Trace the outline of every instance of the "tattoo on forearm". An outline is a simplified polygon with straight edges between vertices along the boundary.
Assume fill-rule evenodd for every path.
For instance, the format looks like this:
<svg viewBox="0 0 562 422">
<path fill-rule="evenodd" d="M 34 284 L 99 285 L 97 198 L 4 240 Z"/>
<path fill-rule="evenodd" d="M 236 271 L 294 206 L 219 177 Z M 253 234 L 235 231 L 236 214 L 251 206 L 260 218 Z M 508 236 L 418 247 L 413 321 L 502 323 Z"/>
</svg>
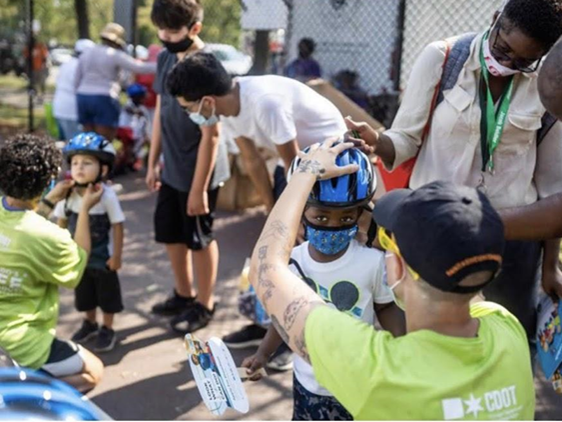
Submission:
<svg viewBox="0 0 562 422">
<path fill-rule="evenodd" d="M 295 346 L 299 355 L 305 360 L 309 363 L 310 363 L 310 357 L 307 350 L 305 338 L 305 333 L 303 329 L 302 332 L 296 337 L 295 342 Z"/>
<path fill-rule="evenodd" d="M 260 290 L 263 289 L 262 298 L 262 302 L 267 308 L 266 304 L 272 296 L 274 291 L 275 287 L 274 283 L 267 277 L 267 272 L 273 270 L 274 266 L 270 264 L 263 263 L 267 256 L 268 246 L 266 245 L 258 248 L 258 259 L 259 263 L 257 272 L 258 286 Z"/>
<path fill-rule="evenodd" d="M 320 180 L 322 176 L 325 172 L 325 170 L 320 163 L 316 160 L 303 160 L 299 165 L 297 172 L 304 173 L 309 173 L 316 176 L 317 180 Z"/>
<path fill-rule="evenodd" d="M 271 320 L 274 327 L 280 336 L 287 345 L 289 344 L 289 337 L 286 331 L 280 323 L 275 315 L 271 315 Z"/>
<path fill-rule="evenodd" d="M 287 307 L 283 315 L 284 324 L 288 331 L 290 330 L 294 324 L 299 313 L 309 302 L 305 297 L 299 297 L 291 302 Z"/>
<path fill-rule="evenodd" d="M 286 239 L 289 235 L 289 229 L 286 224 L 279 220 L 274 220 L 264 231 L 261 236 L 261 238 L 266 239 L 266 238 L 275 237 L 281 239 Z"/>
</svg>

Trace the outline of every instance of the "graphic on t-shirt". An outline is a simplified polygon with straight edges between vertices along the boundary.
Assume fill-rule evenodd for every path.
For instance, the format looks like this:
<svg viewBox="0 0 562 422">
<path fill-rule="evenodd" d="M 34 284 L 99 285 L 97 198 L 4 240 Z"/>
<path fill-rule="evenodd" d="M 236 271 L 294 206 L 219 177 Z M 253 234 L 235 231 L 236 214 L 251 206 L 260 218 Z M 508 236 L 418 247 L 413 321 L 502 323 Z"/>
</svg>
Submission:
<svg viewBox="0 0 562 422">
<path fill-rule="evenodd" d="M 442 400 L 443 418 L 445 420 L 476 419 L 485 415 L 485 419 L 506 420 L 517 418 L 520 414 L 523 406 L 518 403 L 517 396 L 517 387 L 513 385 L 495 390 L 485 392 L 481 395 L 474 393 L 461 397 L 449 398 Z"/>
<path fill-rule="evenodd" d="M 363 309 L 356 306 L 360 299 L 360 292 L 358 287 L 350 281 L 344 280 L 333 283 L 329 289 L 316 282 L 305 274 L 296 260 L 291 259 L 289 264 L 294 266 L 303 281 L 328 303 L 333 304 L 339 311 L 349 313 L 360 318 L 363 313 Z"/>
<path fill-rule="evenodd" d="M 545 295 L 540 301 L 537 309 L 538 313 L 537 338 L 538 346 L 538 357 L 542 368 L 546 378 L 554 381 L 553 377 L 556 372 L 562 365 L 562 329 L 560 316 L 562 312 L 562 301 L 554 302 L 550 297 Z"/>
<path fill-rule="evenodd" d="M 219 416 L 223 414 L 227 408 L 231 408 L 241 413 L 247 413 L 249 409 L 249 402 L 233 359 L 228 349 L 220 339 L 212 337 L 208 342 L 203 342 L 191 334 L 187 334 L 184 339 L 189 358 L 189 365 L 201 396 L 206 406 L 213 415 Z"/>
</svg>

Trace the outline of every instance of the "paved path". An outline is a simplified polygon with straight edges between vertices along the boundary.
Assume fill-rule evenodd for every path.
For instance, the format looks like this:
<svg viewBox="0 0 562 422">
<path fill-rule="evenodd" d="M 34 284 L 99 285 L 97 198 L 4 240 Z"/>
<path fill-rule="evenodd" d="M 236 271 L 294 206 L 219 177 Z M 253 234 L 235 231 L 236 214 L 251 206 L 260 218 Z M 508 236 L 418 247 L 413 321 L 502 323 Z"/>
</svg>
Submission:
<svg viewBox="0 0 562 422">
<path fill-rule="evenodd" d="M 146 192 L 142 175 L 129 175 L 118 180 L 125 186 L 120 198 L 127 218 L 123 268 L 120 273 L 123 288 L 126 311 L 115 320 L 120 343 L 115 350 L 102 356 L 106 369 L 102 384 L 90 394 L 94 401 L 115 419 L 141 420 L 160 419 L 214 419 L 202 404 L 190 371 L 186 364 L 186 356 L 181 339 L 168 330 L 167 319 L 152 315 L 149 310 L 153 304 L 166 297 L 172 287 L 172 275 L 163 248 L 153 242 L 152 219 L 155 197 Z M 249 255 L 264 222 L 264 216 L 258 209 L 241 214 L 220 212 L 215 226 L 221 252 L 217 297 L 219 301 L 216 317 L 211 325 L 197 334 L 205 340 L 211 336 L 221 336 L 246 324 L 236 311 L 237 281 L 245 259 Z M 229 411 L 224 415 L 225 419 L 272 420 L 290 420 L 292 411 L 291 386 L 291 373 L 272 375 L 260 382 L 246 384 L 252 410 L 245 416 Z M 562 397 L 554 394 L 549 385 L 538 383 L 538 419 L 562 419 Z M 80 323 L 80 317 L 72 308 L 73 295 L 67 292 L 62 297 L 59 335 L 68 338 Z M 239 364 L 250 351 L 234 351 L 235 360 Z"/>
</svg>

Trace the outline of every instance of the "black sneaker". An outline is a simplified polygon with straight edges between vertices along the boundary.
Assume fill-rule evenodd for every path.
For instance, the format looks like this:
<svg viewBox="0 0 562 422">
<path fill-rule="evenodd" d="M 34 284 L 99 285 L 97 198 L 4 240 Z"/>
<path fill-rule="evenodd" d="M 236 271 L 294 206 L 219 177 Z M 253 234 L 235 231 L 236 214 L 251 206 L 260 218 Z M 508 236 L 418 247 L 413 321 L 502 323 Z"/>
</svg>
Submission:
<svg viewBox="0 0 562 422">
<path fill-rule="evenodd" d="M 277 350 L 270 358 L 266 364 L 266 368 L 281 372 L 287 371 L 293 368 L 293 353 L 290 349 L 286 344 L 282 344 Z"/>
<path fill-rule="evenodd" d="M 72 336 L 71 340 L 78 343 L 85 342 L 94 337 L 98 332 L 98 326 L 97 322 L 91 322 L 87 320 L 84 320 L 82 325 L 80 329 Z"/>
<path fill-rule="evenodd" d="M 115 347 L 116 341 L 116 335 L 114 330 L 106 327 L 102 326 L 98 333 L 97 341 L 94 347 L 94 351 L 99 352 L 106 352 L 111 350 Z"/>
<path fill-rule="evenodd" d="M 193 305 L 195 301 L 194 297 L 187 298 L 180 296 L 174 289 L 173 295 L 164 301 L 160 303 L 155 304 L 152 308 L 152 312 L 156 314 L 163 315 L 178 315 L 186 311 L 186 309 Z"/>
<path fill-rule="evenodd" d="M 254 346 L 259 346 L 266 334 L 267 330 L 256 324 L 252 324 L 244 327 L 240 330 L 225 336 L 222 339 L 225 344 L 230 348 L 235 349 L 240 349 L 249 347 Z"/>
<path fill-rule="evenodd" d="M 184 335 L 198 330 L 208 325 L 212 318 L 215 310 L 215 306 L 211 311 L 198 302 L 194 302 L 194 304 L 185 312 L 173 318 L 170 322 L 171 327 L 174 331 Z"/>
</svg>

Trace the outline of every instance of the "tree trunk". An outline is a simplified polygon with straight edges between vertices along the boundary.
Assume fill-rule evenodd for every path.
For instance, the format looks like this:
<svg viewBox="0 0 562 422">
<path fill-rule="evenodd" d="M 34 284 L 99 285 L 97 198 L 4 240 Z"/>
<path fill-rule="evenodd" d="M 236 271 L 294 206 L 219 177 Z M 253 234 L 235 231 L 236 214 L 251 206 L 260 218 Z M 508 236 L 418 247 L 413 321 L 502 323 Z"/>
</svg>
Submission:
<svg viewBox="0 0 562 422">
<path fill-rule="evenodd" d="M 85 0 L 74 0 L 78 26 L 78 32 L 79 38 L 90 38 L 89 23 L 87 1 Z"/>
<path fill-rule="evenodd" d="M 254 44 L 254 63 L 252 68 L 249 73 L 251 75 L 262 75 L 266 73 L 268 67 L 269 49 L 269 31 L 265 30 L 257 30 L 255 39 Z"/>
</svg>

